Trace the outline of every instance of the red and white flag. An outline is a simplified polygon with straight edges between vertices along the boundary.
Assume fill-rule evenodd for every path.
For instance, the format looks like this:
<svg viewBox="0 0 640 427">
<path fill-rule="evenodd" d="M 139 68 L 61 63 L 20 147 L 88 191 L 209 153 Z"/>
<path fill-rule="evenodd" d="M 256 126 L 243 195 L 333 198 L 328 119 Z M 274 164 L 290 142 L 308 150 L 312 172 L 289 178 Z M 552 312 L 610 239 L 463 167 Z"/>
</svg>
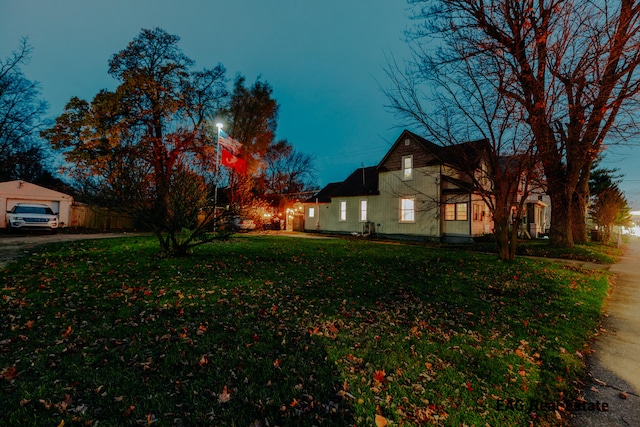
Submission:
<svg viewBox="0 0 640 427">
<path fill-rule="evenodd" d="M 218 140 L 219 145 L 234 154 L 238 154 L 243 148 L 242 144 L 238 141 L 232 138 L 221 129 L 220 128 L 219 135 L 219 142 Z"/>
<path fill-rule="evenodd" d="M 223 148 L 222 149 L 221 154 L 222 154 L 221 158 L 222 164 L 234 170 L 239 173 L 246 174 L 247 166 L 247 162 L 243 159 L 235 155 L 231 152 Z"/>
</svg>

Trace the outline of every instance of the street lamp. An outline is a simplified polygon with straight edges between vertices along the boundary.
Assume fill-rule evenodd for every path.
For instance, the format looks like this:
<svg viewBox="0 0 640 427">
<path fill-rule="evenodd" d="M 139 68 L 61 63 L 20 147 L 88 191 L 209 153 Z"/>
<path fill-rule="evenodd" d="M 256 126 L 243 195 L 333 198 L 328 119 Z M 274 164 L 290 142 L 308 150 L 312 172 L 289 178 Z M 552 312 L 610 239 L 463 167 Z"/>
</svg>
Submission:
<svg viewBox="0 0 640 427">
<path fill-rule="evenodd" d="M 217 211 L 218 191 L 220 163 L 220 134 L 223 124 L 219 122 L 216 123 L 217 131 L 217 138 L 216 143 L 217 141 L 216 154 L 216 177 L 214 195 L 214 219 L 213 230 L 215 234 L 217 225 Z"/>
</svg>

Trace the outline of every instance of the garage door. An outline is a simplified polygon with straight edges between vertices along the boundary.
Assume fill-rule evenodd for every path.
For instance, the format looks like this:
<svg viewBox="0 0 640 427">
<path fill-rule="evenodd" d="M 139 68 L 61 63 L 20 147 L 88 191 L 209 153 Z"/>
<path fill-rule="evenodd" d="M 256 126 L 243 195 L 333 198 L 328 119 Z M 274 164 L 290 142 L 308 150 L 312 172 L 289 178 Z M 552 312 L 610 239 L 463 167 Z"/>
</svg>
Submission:
<svg viewBox="0 0 640 427">
<path fill-rule="evenodd" d="M 7 199 L 6 210 L 7 211 L 11 210 L 16 204 L 21 203 L 34 203 L 43 204 L 48 206 L 52 209 L 55 214 L 59 213 L 60 207 L 60 201 L 46 201 L 34 200 L 12 199 Z M 0 222 L 0 226 L 5 227 L 6 225 L 6 213 L 2 213 L 2 216 Z"/>
<path fill-rule="evenodd" d="M 11 210 L 16 204 L 21 203 L 32 203 L 43 204 L 48 206 L 52 209 L 55 214 L 59 212 L 60 201 L 49 201 L 31 200 L 9 199 L 7 201 L 7 210 Z"/>
</svg>

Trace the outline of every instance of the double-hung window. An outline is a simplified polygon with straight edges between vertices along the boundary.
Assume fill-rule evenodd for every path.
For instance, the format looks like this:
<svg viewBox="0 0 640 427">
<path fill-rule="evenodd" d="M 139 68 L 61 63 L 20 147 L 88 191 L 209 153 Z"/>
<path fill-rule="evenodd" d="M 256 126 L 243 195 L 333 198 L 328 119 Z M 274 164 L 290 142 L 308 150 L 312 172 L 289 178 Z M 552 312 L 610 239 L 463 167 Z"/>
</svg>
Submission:
<svg viewBox="0 0 640 427">
<path fill-rule="evenodd" d="M 359 220 L 362 222 L 366 222 L 367 220 L 367 200 L 360 200 L 360 207 Z"/>
<path fill-rule="evenodd" d="M 460 221 L 466 221 L 468 218 L 468 203 L 446 203 L 445 206 L 445 220 L 451 221 L 455 220 Z"/>
<path fill-rule="evenodd" d="M 412 197 L 404 197 L 400 199 L 400 222 L 415 222 L 415 199 Z"/>
<path fill-rule="evenodd" d="M 413 178 L 413 157 L 414 156 L 411 155 L 407 156 L 403 156 L 402 159 L 402 179 L 405 180 L 412 180 Z"/>
<path fill-rule="evenodd" d="M 346 221 L 347 219 L 347 202 L 345 201 L 340 201 L 340 205 L 339 218 L 340 221 Z"/>
</svg>

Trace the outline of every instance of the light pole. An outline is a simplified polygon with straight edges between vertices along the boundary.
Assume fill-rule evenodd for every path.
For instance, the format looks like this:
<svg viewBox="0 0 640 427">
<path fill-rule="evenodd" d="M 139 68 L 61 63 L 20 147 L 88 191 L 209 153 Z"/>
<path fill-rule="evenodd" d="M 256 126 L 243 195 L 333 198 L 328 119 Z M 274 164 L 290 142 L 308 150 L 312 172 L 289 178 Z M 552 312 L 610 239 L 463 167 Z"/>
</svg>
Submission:
<svg viewBox="0 0 640 427">
<path fill-rule="evenodd" d="M 214 223 L 213 230 L 215 234 L 217 225 L 217 212 L 218 190 L 219 181 L 220 159 L 220 134 L 223 124 L 219 122 L 216 123 L 217 131 L 217 135 L 216 144 L 217 142 L 216 151 L 216 174 L 214 196 Z"/>
</svg>

